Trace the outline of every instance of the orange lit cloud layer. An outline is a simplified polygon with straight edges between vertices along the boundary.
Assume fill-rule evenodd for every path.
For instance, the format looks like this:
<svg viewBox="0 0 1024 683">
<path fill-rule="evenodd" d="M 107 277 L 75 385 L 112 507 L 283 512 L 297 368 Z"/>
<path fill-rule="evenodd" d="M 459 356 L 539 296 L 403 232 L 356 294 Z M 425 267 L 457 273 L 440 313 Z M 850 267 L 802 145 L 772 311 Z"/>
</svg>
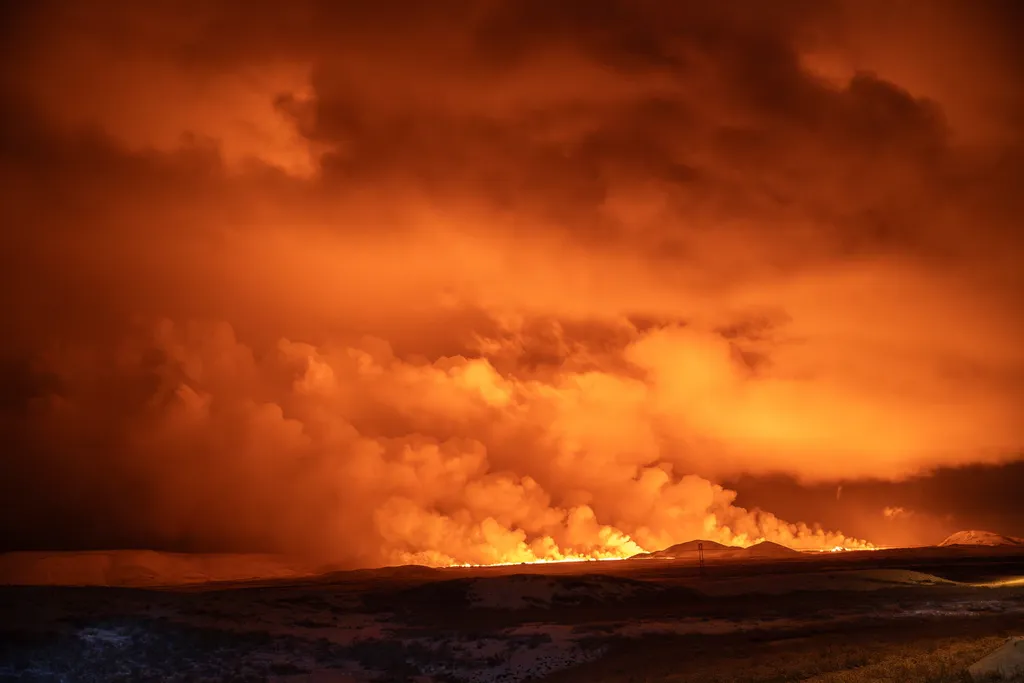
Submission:
<svg viewBox="0 0 1024 683">
<path fill-rule="evenodd" d="M 1018 46 L 1004 29 L 1014 4 L 931 2 L 932 10 L 887 7 L 884 30 L 872 18 L 876 2 L 509 2 L 374 3 L 90 2 L 66 0 L 4 10 L 5 37 L 18 57 L 0 71 L 3 233 L 0 305 L 9 330 L 0 349 L 5 385 L 0 414 L 8 470 L 3 530 L 7 545 L 142 545 L 191 549 L 265 549 L 318 554 L 353 566 L 391 562 L 476 563 L 625 555 L 699 537 L 743 545 L 763 538 L 806 549 L 863 543 L 817 526 L 812 505 L 793 523 L 736 504 L 736 493 L 715 483 L 743 476 L 787 475 L 805 483 L 903 479 L 943 467 L 1017 462 L 1024 446 L 1024 320 L 1020 314 L 1024 156 Z M 911 515 L 895 505 L 871 512 L 880 533 Z"/>
</svg>

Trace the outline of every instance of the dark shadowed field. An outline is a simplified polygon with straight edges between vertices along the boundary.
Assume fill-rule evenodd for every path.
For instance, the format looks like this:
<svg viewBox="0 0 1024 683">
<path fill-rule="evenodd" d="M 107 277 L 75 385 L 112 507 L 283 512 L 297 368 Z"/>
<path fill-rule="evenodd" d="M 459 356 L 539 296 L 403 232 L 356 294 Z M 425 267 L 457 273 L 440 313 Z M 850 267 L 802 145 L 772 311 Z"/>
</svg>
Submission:
<svg viewBox="0 0 1024 683">
<path fill-rule="evenodd" d="M 968 680 L 964 668 L 1024 629 L 1024 553 L 993 550 L 924 549 L 812 556 L 784 561 L 709 563 L 705 577 L 688 561 L 646 560 L 443 570 L 413 567 L 329 574 L 309 579 L 164 588 L 0 586 L 0 681 L 436 681 L 683 682 L 890 681 L 904 683 Z"/>
</svg>

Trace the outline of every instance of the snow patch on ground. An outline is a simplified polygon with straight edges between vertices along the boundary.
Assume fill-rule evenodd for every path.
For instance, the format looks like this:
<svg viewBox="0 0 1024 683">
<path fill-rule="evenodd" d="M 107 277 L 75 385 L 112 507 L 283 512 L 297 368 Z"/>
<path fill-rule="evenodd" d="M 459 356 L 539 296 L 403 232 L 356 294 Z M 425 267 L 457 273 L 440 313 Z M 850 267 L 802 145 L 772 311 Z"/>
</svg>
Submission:
<svg viewBox="0 0 1024 683">
<path fill-rule="evenodd" d="M 84 628 L 77 634 L 80 639 L 91 645 L 107 645 L 117 647 L 124 647 L 132 643 L 132 635 L 127 629 L 119 628 Z"/>
<path fill-rule="evenodd" d="M 998 680 L 1021 680 L 1017 677 L 1024 677 L 1024 637 L 1015 637 L 1009 639 L 1004 645 L 977 662 L 967 669 L 973 681 Z"/>
<path fill-rule="evenodd" d="M 420 668 L 426 675 L 452 677 L 464 683 L 518 683 L 542 678 L 560 670 L 597 659 L 605 653 L 605 647 L 584 647 L 568 639 L 539 641 L 535 639 L 510 638 L 487 638 L 464 643 L 443 643 L 449 657 L 444 663 L 430 663 Z M 434 643 L 435 647 L 442 644 Z"/>
</svg>

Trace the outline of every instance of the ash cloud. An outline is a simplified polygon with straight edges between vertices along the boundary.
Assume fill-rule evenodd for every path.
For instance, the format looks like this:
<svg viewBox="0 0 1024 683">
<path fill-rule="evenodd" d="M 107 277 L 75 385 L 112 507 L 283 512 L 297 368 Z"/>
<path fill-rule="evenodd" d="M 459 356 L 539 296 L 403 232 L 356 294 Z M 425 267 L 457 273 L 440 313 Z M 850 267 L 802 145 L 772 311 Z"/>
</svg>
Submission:
<svg viewBox="0 0 1024 683">
<path fill-rule="evenodd" d="M 259 352 L 239 342 L 228 324 L 176 324 L 166 321 L 118 347 L 50 351 L 47 361 L 59 378 L 57 388 L 27 396 L 17 423 L 8 425 L 30 449 L 9 481 L 13 492 L 47 479 L 49 487 L 11 512 L 23 519 L 49 519 L 49 532 L 60 537 L 66 518 L 94 520 L 94 526 L 74 529 L 66 542 L 140 544 L 198 549 L 255 548 L 319 555 L 356 564 L 409 561 L 435 564 L 504 562 L 575 556 L 621 556 L 690 536 L 712 537 L 729 543 L 749 543 L 764 537 L 810 547 L 861 541 L 734 506 L 735 494 L 661 460 L 650 417 L 639 403 L 645 384 L 610 373 L 566 370 L 547 380 L 502 377 L 485 358 L 444 357 L 427 364 L 399 360 L 385 341 L 369 337 L 356 345 L 319 348 L 285 339 Z"/>
<path fill-rule="evenodd" d="M 888 8 L 884 31 L 870 21 L 869 3 L 449 2 L 428 7 L 405 3 L 90 3 L 57 0 L 4 9 L 13 59 L 0 70 L 3 232 L 3 434 L 8 493 L 3 522 L 6 545 L 145 545 L 320 552 L 356 565 L 389 561 L 469 562 L 649 549 L 694 537 L 836 545 L 844 538 L 738 507 L 725 479 L 783 474 L 807 483 L 906 479 L 939 468 L 1018 461 L 1024 436 L 1018 414 L 1024 392 L 1019 181 L 1024 164 L 1018 47 L 1004 28 L 1014 6 L 933 2 L 933 12 Z M 84 522 L 73 534 L 59 529 L 67 514 Z M 796 519 L 815 520 L 823 513 L 811 504 Z"/>
</svg>

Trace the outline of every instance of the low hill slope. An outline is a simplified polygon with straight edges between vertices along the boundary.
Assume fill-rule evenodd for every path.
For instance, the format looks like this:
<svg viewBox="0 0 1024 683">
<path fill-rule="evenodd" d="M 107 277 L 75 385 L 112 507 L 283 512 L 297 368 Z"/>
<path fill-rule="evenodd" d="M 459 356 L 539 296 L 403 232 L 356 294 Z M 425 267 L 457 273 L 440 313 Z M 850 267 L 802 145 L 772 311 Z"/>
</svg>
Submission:
<svg viewBox="0 0 1024 683">
<path fill-rule="evenodd" d="M 741 547 L 727 546 L 710 540 L 695 540 L 674 545 L 659 551 L 641 554 L 633 557 L 644 559 L 668 559 L 697 561 L 699 552 L 698 545 L 703 543 L 703 552 L 705 559 L 725 560 L 768 559 L 798 557 L 804 555 L 800 552 L 774 542 L 764 541 L 745 548 Z"/>
<path fill-rule="evenodd" d="M 963 545 L 968 546 L 1024 546 L 1024 539 L 998 534 L 992 532 L 975 530 L 967 530 L 954 533 L 940 543 L 940 547 Z"/>
<path fill-rule="evenodd" d="M 184 585 L 226 581 L 242 581 L 264 579 L 288 579 L 314 575 L 316 569 L 295 565 L 275 556 L 251 554 L 189 554 L 136 550 L 75 552 L 16 552 L 0 554 L 0 585 L 126 586 L 136 587 Z"/>
<path fill-rule="evenodd" d="M 699 545 L 703 544 L 703 551 L 706 558 L 732 556 L 743 549 L 732 547 L 708 540 L 693 540 L 682 543 L 676 544 L 662 550 L 649 553 L 645 553 L 633 556 L 639 558 L 668 559 L 696 559 L 698 555 Z"/>
<path fill-rule="evenodd" d="M 758 559 L 798 557 L 804 555 L 800 551 L 769 541 L 764 541 L 744 549 L 743 553 L 745 557 Z"/>
</svg>

